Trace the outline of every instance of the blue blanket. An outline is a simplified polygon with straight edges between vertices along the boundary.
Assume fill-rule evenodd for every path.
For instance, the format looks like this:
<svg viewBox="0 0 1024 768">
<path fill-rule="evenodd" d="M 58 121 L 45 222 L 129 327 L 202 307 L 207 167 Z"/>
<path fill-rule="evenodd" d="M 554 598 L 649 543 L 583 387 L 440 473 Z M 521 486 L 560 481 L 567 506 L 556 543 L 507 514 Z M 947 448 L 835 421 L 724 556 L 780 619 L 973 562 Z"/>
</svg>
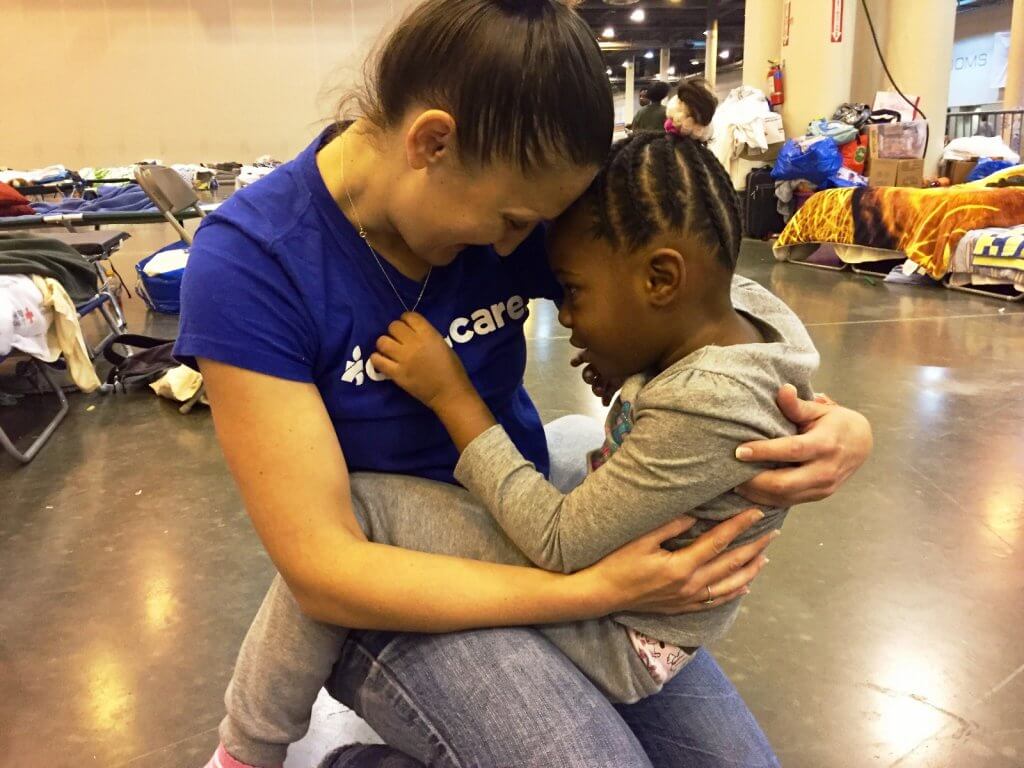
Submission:
<svg viewBox="0 0 1024 768">
<path fill-rule="evenodd" d="M 97 188 L 95 197 L 88 198 L 66 198 L 57 202 L 37 202 L 30 205 L 37 213 L 46 215 L 68 213 L 157 211 L 156 207 L 138 184 L 128 184 L 126 185 L 104 185 Z"/>
</svg>

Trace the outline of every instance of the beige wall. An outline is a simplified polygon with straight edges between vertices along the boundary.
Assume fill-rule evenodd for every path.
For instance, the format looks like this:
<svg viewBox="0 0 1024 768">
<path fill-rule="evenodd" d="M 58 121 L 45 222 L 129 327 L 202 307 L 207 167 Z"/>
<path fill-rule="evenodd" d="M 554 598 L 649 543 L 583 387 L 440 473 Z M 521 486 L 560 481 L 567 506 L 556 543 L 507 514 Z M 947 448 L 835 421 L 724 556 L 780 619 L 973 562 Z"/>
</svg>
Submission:
<svg viewBox="0 0 1024 768">
<path fill-rule="evenodd" d="M 301 149 L 333 111 L 333 88 L 355 82 L 364 59 L 383 29 L 399 17 L 414 0 L 39 0 L 0 0 L 0 46 L 5 52 L 0 99 L 0 166 L 24 168 L 59 163 L 72 167 L 127 164 L 145 157 L 171 162 L 250 161 L 265 153 L 284 161 Z"/>
</svg>

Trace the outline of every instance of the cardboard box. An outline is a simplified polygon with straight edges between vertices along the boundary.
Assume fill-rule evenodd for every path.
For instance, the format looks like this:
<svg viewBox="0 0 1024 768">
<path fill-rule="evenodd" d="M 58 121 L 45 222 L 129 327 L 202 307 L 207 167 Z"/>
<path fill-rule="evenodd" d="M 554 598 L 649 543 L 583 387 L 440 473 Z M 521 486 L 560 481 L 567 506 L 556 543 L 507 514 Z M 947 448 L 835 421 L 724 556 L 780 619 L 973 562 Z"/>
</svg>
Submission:
<svg viewBox="0 0 1024 768">
<path fill-rule="evenodd" d="M 921 188 L 924 183 L 923 179 L 924 163 L 923 159 L 902 159 L 897 161 L 896 187 L 906 187 Z"/>
<path fill-rule="evenodd" d="M 777 157 L 785 141 L 782 116 L 776 113 L 764 115 L 763 121 L 768 147 L 766 151 L 762 152 L 756 148 L 745 145 L 739 156 L 742 159 L 760 162 L 773 163 Z"/>
<path fill-rule="evenodd" d="M 927 123 L 922 121 L 872 125 L 867 126 L 867 134 L 869 138 L 869 157 L 874 158 L 899 159 L 916 159 L 924 157 L 927 140 Z"/>
<path fill-rule="evenodd" d="M 905 159 L 869 158 L 866 170 L 870 186 L 883 186 L 918 187 L 923 186 L 923 171 L 924 161 L 920 159 Z"/>
<path fill-rule="evenodd" d="M 978 163 L 978 159 L 973 159 L 969 160 L 948 160 L 943 162 L 940 176 L 947 176 L 950 180 L 951 184 L 960 184 L 965 182 L 967 177 L 974 169 Z"/>
<path fill-rule="evenodd" d="M 869 158 L 865 171 L 869 181 L 869 186 L 896 186 L 896 181 L 898 164 L 898 160 L 879 158 Z"/>
</svg>

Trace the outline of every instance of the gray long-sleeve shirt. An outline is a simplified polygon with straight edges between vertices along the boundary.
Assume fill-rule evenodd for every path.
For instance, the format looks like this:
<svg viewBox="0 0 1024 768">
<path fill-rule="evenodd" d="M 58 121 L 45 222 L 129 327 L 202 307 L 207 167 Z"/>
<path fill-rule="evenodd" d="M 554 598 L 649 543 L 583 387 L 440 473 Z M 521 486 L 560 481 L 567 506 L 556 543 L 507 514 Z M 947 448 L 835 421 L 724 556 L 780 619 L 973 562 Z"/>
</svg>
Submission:
<svg viewBox="0 0 1024 768">
<path fill-rule="evenodd" d="M 482 501 L 513 542 L 539 567 L 567 572 L 582 569 L 631 540 L 685 513 L 699 520 L 685 535 L 666 543 L 669 550 L 686 546 L 704 531 L 752 505 L 732 490 L 765 468 L 737 461 L 734 450 L 742 442 L 791 435 L 796 429 L 779 410 L 774 399 L 784 383 L 794 384 L 802 397 L 811 397 L 810 379 L 820 359 L 801 321 L 785 304 L 752 280 L 733 278 L 732 304 L 760 329 L 765 342 L 699 349 L 650 380 L 639 392 L 633 405 L 635 426 L 609 460 L 569 494 L 559 492 L 522 457 L 500 425 L 486 431 L 465 449 L 455 470 L 456 479 Z M 664 617 L 647 614 L 619 614 L 614 619 L 653 638 L 685 647 L 700 646 L 725 634 L 735 617 L 739 600 L 705 612 Z M 788 510 L 773 507 L 733 547 L 780 526 Z"/>
</svg>

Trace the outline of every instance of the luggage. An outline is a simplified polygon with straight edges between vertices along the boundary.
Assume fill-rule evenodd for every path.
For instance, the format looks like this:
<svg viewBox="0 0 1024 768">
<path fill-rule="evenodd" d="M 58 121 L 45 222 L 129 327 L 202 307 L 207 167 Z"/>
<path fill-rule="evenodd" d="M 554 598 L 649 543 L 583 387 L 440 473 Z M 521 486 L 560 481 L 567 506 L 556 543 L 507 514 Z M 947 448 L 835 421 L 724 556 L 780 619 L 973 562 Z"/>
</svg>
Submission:
<svg viewBox="0 0 1024 768">
<path fill-rule="evenodd" d="M 751 170 L 747 175 L 744 217 L 744 232 L 747 237 L 765 239 L 781 232 L 784 227 L 784 221 L 777 209 L 778 201 L 775 195 L 775 183 L 771 174 L 771 167 L 766 167 Z"/>
</svg>

